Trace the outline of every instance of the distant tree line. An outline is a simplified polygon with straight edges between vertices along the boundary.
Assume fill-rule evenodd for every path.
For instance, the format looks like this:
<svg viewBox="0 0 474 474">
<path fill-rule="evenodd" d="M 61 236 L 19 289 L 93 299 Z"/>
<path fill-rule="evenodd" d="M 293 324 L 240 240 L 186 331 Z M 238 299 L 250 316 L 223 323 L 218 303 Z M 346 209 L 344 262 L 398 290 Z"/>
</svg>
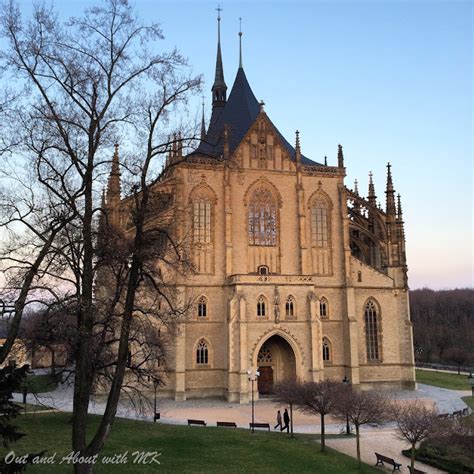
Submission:
<svg viewBox="0 0 474 474">
<path fill-rule="evenodd" d="M 433 290 L 426 288 L 410 291 L 411 318 L 413 322 L 415 358 L 419 362 L 433 362 L 449 364 L 460 366 L 474 364 L 474 289 Z"/>
</svg>

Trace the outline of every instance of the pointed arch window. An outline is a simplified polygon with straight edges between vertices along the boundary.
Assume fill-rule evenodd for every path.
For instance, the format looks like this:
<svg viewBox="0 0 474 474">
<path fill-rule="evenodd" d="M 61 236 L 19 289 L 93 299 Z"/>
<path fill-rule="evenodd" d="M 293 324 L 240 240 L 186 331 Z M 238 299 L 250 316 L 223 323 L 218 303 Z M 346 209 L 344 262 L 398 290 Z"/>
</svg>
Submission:
<svg viewBox="0 0 474 474">
<path fill-rule="evenodd" d="M 324 248 L 329 247 L 329 206 L 323 199 L 317 199 L 313 204 L 311 211 L 311 226 L 312 242 L 313 246 Z"/>
<path fill-rule="evenodd" d="M 320 301 L 320 317 L 323 319 L 327 319 L 329 316 L 329 308 L 327 299 L 323 297 Z"/>
<path fill-rule="evenodd" d="M 260 296 L 258 299 L 257 304 L 257 316 L 260 317 L 264 317 L 267 315 L 266 300 L 264 296 Z"/>
<path fill-rule="evenodd" d="M 364 311 L 364 317 L 366 341 L 366 345 L 367 361 L 379 361 L 380 359 L 379 341 L 380 325 L 379 317 L 377 313 L 377 306 L 373 300 L 369 300 L 366 304 Z"/>
<path fill-rule="evenodd" d="M 324 337 L 322 343 L 322 349 L 323 361 L 326 362 L 330 362 L 331 360 L 331 345 L 329 340 L 327 339 L 329 338 Z"/>
<path fill-rule="evenodd" d="M 211 204 L 208 200 L 200 199 L 193 202 L 193 242 L 196 244 L 211 244 Z"/>
<path fill-rule="evenodd" d="M 278 227 L 277 216 L 277 207 L 275 199 L 270 191 L 266 187 L 262 186 L 254 190 L 251 196 L 248 213 L 249 244 L 259 246 L 277 246 L 277 231 Z"/>
<path fill-rule="evenodd" d="M 203 296 L 199 299 L 198 304 L 198 317 L 202 318 L 207 317 L 208 308 L 207 301 L 206 297 Z"/>
<path fill-rule="evenodd" d="M 295 301 L 293 297 L 289 296 L 286 301 L 285 306 L 285 315 L 287 319 L 292 319 L 294 318 L 296 313 L 295 308 Z"/>
<path fill-rule="evenodd" d="M 204 365 L 209 363 L 209 351 L 208 346 L 205 340 L 203 340 L 203 339 L 199 341 L 196 351 L 196 363 L 199 365 Z"/>
</svg>

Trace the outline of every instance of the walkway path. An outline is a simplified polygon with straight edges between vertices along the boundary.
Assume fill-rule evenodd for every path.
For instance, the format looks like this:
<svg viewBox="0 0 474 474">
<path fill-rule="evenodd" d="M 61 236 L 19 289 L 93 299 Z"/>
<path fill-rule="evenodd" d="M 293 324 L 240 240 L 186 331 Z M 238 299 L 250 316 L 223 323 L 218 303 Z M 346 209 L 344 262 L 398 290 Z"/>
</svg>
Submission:
<svg viewBox="0 0 474 474">
<path fill-rule="evenodd" d="M 188 418 L 205 420 L 210 425 L 214 425 L 218 421 L 235 421 L 240 428 L 248 428 L 252 418 L 251 405 L 232 404 L 219 399 L 197 399 L 183 402 L 176 402 L 172 400 L 158 400 L 157 410 L 161 415 L 161 422 L 172 424 L 186 424 Z M 361 459 L 368 464 L 375 464 L 374 452 L 379 451 L 401 463 L 405 466 L 402 472 L 408 472 L 406 466 L 410 462 L 400 452 L 408 446 L 396 438 L 394 424 L 387 424 L 380 428 L 363 428 L 361 436 Z M 418 399 L 435 402 L 440 413 L 444 413 L 462 409 L 467 405 L 459 397 L 470 395 L 470 391 L 454 391 L 418 383 L 418 389 L 414 391 L 402 390 L 391 393 L 394 399 L 403 400 Z M 64 411 L 72 411 L 73 387 L 62 384 L 56 391 L 38 396 L 28 394 L 27 403 L 39 403 Z M 150 402 L 139 407 L 123 400 L 119 406 L 117 415 L 121 417 L 145 420 L 151 420 L 153 416 L 153 408 Z M 272 429 L 275 422 L 276 410 L 285 408 L 266 399 L 255 402 L 255 421 L 271 423 Z M 299 433 L 320 433 L 320 417 L 307 415 L 294 411 L 294 432 Z M 356 443 L 354 437 L 327 440 L 327 445 L 356 458 Z M 328 416 L 326 432 L 332 434 L 338 434 L 344 432 L 346 424 Z M 105 407 L 105 398 L 103 397 L 90 404 L 90 413 L 102 414 Z M 417 462 L 419 468 L 429 473 L 438 473 L 443 472 Z M 22 394 L 15 394 L 16 401 L 22 401 Z"/>
</svg>

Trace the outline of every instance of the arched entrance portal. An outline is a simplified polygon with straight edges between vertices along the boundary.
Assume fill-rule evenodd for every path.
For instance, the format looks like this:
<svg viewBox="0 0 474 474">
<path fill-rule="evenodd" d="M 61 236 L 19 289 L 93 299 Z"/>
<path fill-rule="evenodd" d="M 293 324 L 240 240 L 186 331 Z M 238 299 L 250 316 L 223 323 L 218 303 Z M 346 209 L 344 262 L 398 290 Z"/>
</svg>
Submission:
<svg viewBox="0 0 474 474">
<path fill-rule="evenodd" d="M 273 335 L 262 345 L 258 354 L 257 361 L 258 369 L 260 373 L 258 380 L 258 390 L 259 394 L 263 395 L 272 393 L 274 384 L 288 380 L 296 380 L 296 362 L 295 355 L 291 346 L 285 339 L 278 335 Z"/>
</svg>

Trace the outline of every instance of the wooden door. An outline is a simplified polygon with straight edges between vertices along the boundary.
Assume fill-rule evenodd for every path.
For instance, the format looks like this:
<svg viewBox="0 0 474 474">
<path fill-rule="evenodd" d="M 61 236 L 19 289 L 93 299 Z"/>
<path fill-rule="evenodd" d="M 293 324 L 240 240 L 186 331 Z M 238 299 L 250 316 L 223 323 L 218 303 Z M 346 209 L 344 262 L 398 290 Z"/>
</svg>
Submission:
<svg viewBox="0 0 474 474">
<path fill-rule="evenodd" d="M 261 394 L 269 394 L 273 392 L 273 371 L 272 367 L 268 366 L 263 366 L 258 369 L 260 374 L 258 380 L 258 392 Z"/>
</svg>

